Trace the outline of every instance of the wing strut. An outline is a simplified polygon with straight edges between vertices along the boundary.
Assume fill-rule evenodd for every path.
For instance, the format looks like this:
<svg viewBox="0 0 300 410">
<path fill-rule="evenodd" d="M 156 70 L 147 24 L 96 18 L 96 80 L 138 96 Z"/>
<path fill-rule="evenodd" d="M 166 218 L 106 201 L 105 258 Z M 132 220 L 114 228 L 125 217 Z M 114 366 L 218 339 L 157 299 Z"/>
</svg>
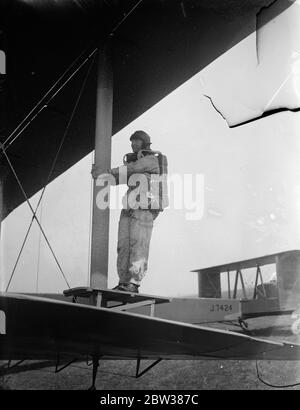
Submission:
<svg viewBox="0 0 300 410">
<path fill-rule="evenodd" d="M 97 374 L 99 366 L 99 356 L 95 355 L 94 357 L 93 355 L 93 362 L 92 360 L 93 366 L 92 382 L 92 386 L 88 389 L 93 391 L 96 390 L 96 384 L 95 386 Z"/>
<path fill-rule="evenodd" d="M 104 174 L 111 166 L 111 147 L 112 125 L 113 101 L 113 73 L 111 52 L 112 42 L 110 38 L 103 47 L 99 47 L 98 56 L 97 100 L 96 117 L 95 146 L 95 168 Z M 101 192 L 107 189 L 107 181 L 105 186 L 100 185 L 101 181 L 94 180 L 93 199 L 92 233 L 91 242 L 91 259 L 90 286 L 96 288 L 107 288 L 108 264 L 108 248 L 109 226 L 109 206 L 104 207 L 103 204 L 97 204 L 97 198 L 100 198 Z M 108 202 L 109 200 L 109 191 L 108 193 Z"/>
</svg>

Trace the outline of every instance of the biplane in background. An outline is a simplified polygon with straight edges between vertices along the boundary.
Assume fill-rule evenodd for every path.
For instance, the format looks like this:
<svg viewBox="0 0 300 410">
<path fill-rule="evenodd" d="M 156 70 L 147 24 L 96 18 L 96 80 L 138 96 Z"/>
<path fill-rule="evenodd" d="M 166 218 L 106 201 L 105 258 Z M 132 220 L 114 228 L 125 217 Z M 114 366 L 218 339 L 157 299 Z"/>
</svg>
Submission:
<svg viewBox="0 0 300 410">
<path fill-rule="evenodd" d="M 297 308 L 297 306 L 300 302 L 297 298 L 300 287 L 299 280 L 299 273 L 300 250 L 292 250 L 273 254 L 202 269 L 198 269 L 193 271 L 198 273 L 199 297 L 209 297 L 220 298 L 227 293 L 228 300 L 234 300 L 239 299 L 239 309 L 240 319 L 248 319 L 263 316 L 276 316 L 292 314 Z M 273 275 L 272 280 L 264 281 L 262 267 L 268 265 L 273 265 L 276 271 Z M 252 276 L 253 287 L 245 285 L 245 275 Z M 224 281 L 226 290 L 222 290 L 221 281 L 222 274 L 227 276 Z M 221 304 L 219 310 L 223 311 Z"/>
<path fill-rule="evenodd" d="M 134 1 L 76 0 L 16 0 L 1 3 L 0 45 L 7 57 L 7 71 L 0 76 L 0 92 L 1 116 L 7 115 L 1 123 L 1 155 L 0 211 L 3 219 L 20 204 L 27 201 L 45 239 L 47 238 L 28 199 L 95 148 L 95 164 L 103 169 L 110 168 L 111 136 L 140 115 L 223 53 L 253 32 L 258 11 L 274 2 L 266 0 L 257 0 L 248 5 L 237 0 L 226 1 L 168 0 Z M 29 295 L 6 292 L 0 293 L 0 360 L 54 360 L 58 372 L 74 361 L 90 358 L 93 364 L 93 389 L 100 359 L 137 359 L 137 377 L 143 374 L 163 359 L 240 359 L 299 360 L 300 344 L 284 341 L 261 339 L 247 334 L 245 320 L 257 316 L 290 314 L 297 306 L 283 306 L 280 291 L 285 288 L 278 283 L 278 293 L 272 293 L 272 287 L 263 282 L 261 266 L 275 261 L 283 280 L 299 277 L 298 258 L 298 250 L 205 269 L 198 269 L 200 297 L 190 298 L 169 298 L 107 290 L 109 213 L 96 208 L 95 199 L 100 187 L 94 186 L 93 230 L 91 244 L 91 279 L 89 288 L 71 288 L 59 295 Z M 247 297 L 242 269 L 257 267 L 252 299 Z M 260 24 L 265 24 L 293 3 L 279 0 Z M 204 322 L 241 324 L 239 332 L 210 326 Z M 221 275 L 228 271 L 227 298 L 221 297 Z M 153 358 L 153 365 L 140 372 L 140 361 Z M 62 139 L 61 132 L 65 125 L 65 115 L 72 113 Z M 233 293 L 231 289 L 230 272 L 236 270 Z M 239 280 L 244 297 L 238 300 Z M 289 294 L 294 288 L 286 287 Z"/>
</svg>

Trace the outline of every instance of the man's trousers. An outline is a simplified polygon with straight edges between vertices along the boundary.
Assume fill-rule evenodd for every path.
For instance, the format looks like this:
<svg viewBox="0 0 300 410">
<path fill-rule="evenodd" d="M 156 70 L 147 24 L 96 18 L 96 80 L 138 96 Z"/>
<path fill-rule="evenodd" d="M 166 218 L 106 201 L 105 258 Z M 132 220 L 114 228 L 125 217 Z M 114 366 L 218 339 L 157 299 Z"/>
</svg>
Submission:
<svg viewBox="0 0 300 410">
<path fill-rule="evenodd" d="M 139 285 L 146 273 L 148 265 L 148 260 L 150 243 L 153 226 L 153 214 L 149 210 L 135 209 L 123 209 L 121 212 L 119 223 L 117 253 L 118 251 L 117 263 L 117 267 L 120 283 L 127 283 L 131 282 Z"/>
</svg>

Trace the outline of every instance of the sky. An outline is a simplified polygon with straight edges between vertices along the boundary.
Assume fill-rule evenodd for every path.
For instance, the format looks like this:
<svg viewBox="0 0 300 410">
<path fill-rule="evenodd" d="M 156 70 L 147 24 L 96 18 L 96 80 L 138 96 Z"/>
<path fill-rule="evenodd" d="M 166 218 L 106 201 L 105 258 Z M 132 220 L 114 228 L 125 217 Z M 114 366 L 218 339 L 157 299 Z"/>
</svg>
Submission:
<svg viewBox="0 0 300 410">
<path fill-rule="evenodd" d="M 263 28 L 261 32 L 252 34 L 220 57 L 117 134 L 112 137 L 112 167 L 122 164 L 123 155 L 131 150 L 129 137 L 137 129 L 144 129 L 152 137 L 153 147 L 168 156 L 170 178 L 188 179 L 193 187 L 194 198 L 189 198 L 185 192 L 182 197 L 183 209 L 175 209 L 171 195 L 171 205 L 155 221 L 150 248 L 149 269 L 140 289 L 144 293 L 169 296 L 197 295 L 197 276 L 192 270 L 294 249 L 300 249 L 300 172 L 299 113 L 283 112 L 234 128 L 228 127 L 259 115 L 265 110 L 290 104 L 293 109 L 299 102 L 299 88 L 298 52 L 300 45 L 299 29 L 294 19 L 299 11 L 299 5 L 295 4 Z M 47 187 L 40 211 L 40 220 L 71 287 L 88 285 L 92 181 L 90 173 L 93 158 L 91 153 L 55 180 Z M 60 292 L 67 287 L 38 228 L 34 224 L 19 261 L 9 290 L 21 292 Z M 27 204 L 22 204 L 3 221 L 1 231 L 1 288 L 5 289 L 32 216 Z M 116 269 L 116 250 L 118 222 L 120 210 L 111 210 L 110 225 L 108 286 L 115 286 L 118 281 Z M 272 278 L 274 267 L 266 268 L 267 278 Z M 245 278 L 248 285 L 254 282 L 253 274 Z M 209 95 L 222 115 L 214 107 L 205 95 Z M 39 192 L 31 199 L 33 206 L 38 199 Z M 256 50 L 257 34 L 259 38 L 258 54 Z M 290 30 L 282 30 L 290 22 Z"/>
</svg>

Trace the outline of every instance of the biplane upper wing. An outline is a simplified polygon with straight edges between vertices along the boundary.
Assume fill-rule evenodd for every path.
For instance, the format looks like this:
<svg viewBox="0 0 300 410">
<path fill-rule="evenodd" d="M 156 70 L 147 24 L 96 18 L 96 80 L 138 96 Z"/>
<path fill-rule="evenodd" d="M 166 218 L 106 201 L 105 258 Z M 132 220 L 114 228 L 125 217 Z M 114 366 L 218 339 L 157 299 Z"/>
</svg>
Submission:
<svg viewBox="0 0 300 410">
<path fill-rule="evenodd" d="M 293 255 L 299 256 L 300 252 L 299 250 L 290 250 L 269 255 L 261 256 L 254 258 L 238 261 L 232 262 L 225 264 L 192 270 L 191 272 L 195 272 L 206 273 L 208 274 L 212 272 L 217 272 L 221 273 L 231 271 L 235 271 L 245 269 L 257 268 L 262 266 L 271 264 L 275 264 L 280 256 L 295 256 Z"/>
<path fill-rule="evenodd" d="M 15 139 L 19 132 L 13 133 L 17 126 L 50 88 L 76 57 L 86 50 L 78 64 L 73 67 L 73 72 L 94 47 L 103 44 L 109 37 L 113 38 L 113 66 L 114 88 L 113 133 L 116 133 L 213 61 L 264 24 L 294 3 L 287 0 L 281 1 L 264 19 L 260 11 L 271 4 L 274 0 L 254 0 L 250 2 L 235 0 L 141 0 L 111 1 L 97 0 L 1 0 L 0 5 L 0 49 L 6 53 L 7 64 L 6 75 L 0 75 L 0 107 L 5 106 L 4 110 L 0 109 L 0 142 L 6 146 L 13 141 L 7 152 L 28 197 L 32 196 L 48 182 L 55 178 L 93 150 L 94 142 L 96 102 L 96 82 L 97 72 L 95 62 L 88 74 L 89 62 L 85 65 L 42 111 L 37 117 L 38 109 L 30 116 L 34 119 L 19 137 Z M 16 183 L 4 157 L 0 170 L 4 186 L 4 217 L 25 200 Z M 65 128 L 86 77 L 86 83 L 71 124 L 66 135 L 54 168 L 48 181 L 49 172 L 62 140 Z M 58 85 L 51 93 L 57 93 Z"/>
<path fill-rule="evenodd" d="M 149 358 L 174 359 L 267 359 L 296 360 L 300 358 L 300 345 L 281 342 L 272 342 L 232 332 L 198 326 L 125 312 L 114 311 L 107 308 L 101 308 L 36 297 L 6 293 L 0 295 L 1 330 L 0 339 L 0 359 L 56 359 L 58 354 L 77 358 L 88 355 L 102 357 L 151 359 Z"/>
</svg>

